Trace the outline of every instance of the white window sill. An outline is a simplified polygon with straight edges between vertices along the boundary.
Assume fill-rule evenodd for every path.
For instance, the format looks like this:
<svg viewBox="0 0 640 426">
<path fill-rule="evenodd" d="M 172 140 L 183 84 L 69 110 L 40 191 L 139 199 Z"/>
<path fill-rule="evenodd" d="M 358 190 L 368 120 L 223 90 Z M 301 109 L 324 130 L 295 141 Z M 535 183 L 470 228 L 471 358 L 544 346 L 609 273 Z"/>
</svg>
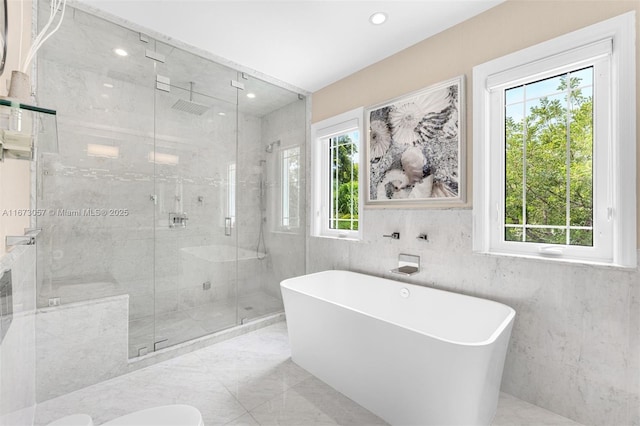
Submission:
<svg viewBox="0 0 640 426">
<path fill-rule="evenodd" d="M 475 251 L 473 255 L 501 258 L 505 258 L 526 259 L 535 261 L 546 262 L 559 263 L 578 266 L 593 267 L 597 267 L 606 269 L 625 270 L 629 271 L 638 269 L 636 267 L 632 267 L 610 263 L 579 259 L 574 259 L 558 257 L 546 257 L 530 255 L 518 253 L 488 252 L 483 252 Z"/>
<path fill-rule="evenodd" d="M 311 237 L 313 238 L 330 239 L 336 240 L 347 241 L 357 242 L 362 241 L 362 239 L 357 237 L 342 236 L 326 235 L 312 235 Z"/>
</svg>

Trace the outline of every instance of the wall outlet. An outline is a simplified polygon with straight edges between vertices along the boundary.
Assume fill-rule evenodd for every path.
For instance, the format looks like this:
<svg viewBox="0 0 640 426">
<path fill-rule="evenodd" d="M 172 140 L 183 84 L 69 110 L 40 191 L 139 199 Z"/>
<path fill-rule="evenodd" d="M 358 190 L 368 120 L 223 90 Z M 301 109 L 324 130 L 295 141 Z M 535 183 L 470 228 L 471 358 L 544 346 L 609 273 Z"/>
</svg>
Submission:
<svg viewBox="0 0 640 426">
<path fill-rule="evenodd" d="M 209 281 L 207 281 L 202 284 L 203 288 L 203 290 L 210 290 L 211 288 L 211 282 Z"/>
<path fill-rule="evenodd" d="M 60 298 L 58 297 L 54 297 L 56 298 L 52 298 L 48 299 L 48 306 L 52 307 L 55 306 L 59 306 L 60 304 Z"/>
</svg>

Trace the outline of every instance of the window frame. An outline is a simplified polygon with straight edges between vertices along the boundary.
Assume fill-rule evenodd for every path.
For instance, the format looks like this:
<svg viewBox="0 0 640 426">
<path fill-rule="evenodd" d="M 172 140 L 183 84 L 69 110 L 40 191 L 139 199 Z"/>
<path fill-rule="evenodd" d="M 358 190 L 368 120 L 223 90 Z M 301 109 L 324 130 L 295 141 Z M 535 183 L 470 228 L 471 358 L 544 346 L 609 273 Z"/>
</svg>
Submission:
<svg viewBox="0 0 640 426">
<path fill-rule="evenodd" d="M 473 252 L 628 267 L 636 267 L 636 137 L 635 120 L 635 14 L 631 12 L 473 67 L 474 95 L 474 165 Z M 520 83 L 548 77 L 595 63 L 601 73 L 594 77 L 593 205 L 594 223 L 594 247 L 587 247 L 526 242 L 504 241 L 504 222 L 505 145 L 504 136 L 504 90 Z"/>
<path fill-rule="evenodd" d="M 316 123 L 311 126 L 312 136 L 312 161 L 313 177 L 312 181 L 311 230 L 311 236 L 354 240 L 361 240 L 363 229 L 363 197 L 362 191 L 363 185 L 362 166 L 364 159 L 363 125 L 364 121 L 364 107 L 355 109 Z M 334 137 L 353 132 L 357 131 L 359 135 L 358 153 L 360 167 L 358 177 L 358 230 L 329 229 L 329 203 L 321 200 L 329 200 L 330 188 L 330 176 L 329 139 Z"/>
</svg>

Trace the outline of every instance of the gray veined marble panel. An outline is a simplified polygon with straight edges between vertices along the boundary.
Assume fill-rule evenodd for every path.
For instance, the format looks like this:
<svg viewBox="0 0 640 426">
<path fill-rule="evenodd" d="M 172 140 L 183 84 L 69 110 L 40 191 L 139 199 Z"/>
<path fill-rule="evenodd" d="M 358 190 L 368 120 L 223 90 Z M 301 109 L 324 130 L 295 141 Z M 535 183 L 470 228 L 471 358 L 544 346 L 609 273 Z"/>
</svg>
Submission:
<svg viewBox="0 0 640 426">
<path fill-rule="evenodd" d="M 37 369 L 37 401 L 44 401 L 124 373 L 126 369 L 128 322 L 128 294 L 108 298 L 70 304 L 52 308 L 39 309 L 36 315 Z"/>
<path fill-rule="evenodd" d="M 637 403 L 640 390 L 640 307 L 639 300 L 640 276 L 637 269 L 630 270 L 508 257 L 478 255 L 471 251 L 472 211 L 464 209 L 369 210 L 362 211 L 364 239 L 360 242 L 308 238 L 308 272 L 340 268 L 403 280 L 388 274 L 388 265 L 393 263 L 399 251 L 421 256 L 422 273 L 406 281 L 414 283 L 479 296 L 509 304 L 517 312 L 504 372 L 502 390 L 580 422 L 592 425 L 624 425 L 638 423 L 640 414 Z M 401 240 L 389 241 L 381 236 L 392 231 L 401 232 Z M 429 235 L 429 242 L 418 241 L 414 238 L 423 231 Z"/>
<path fill-rule="evenodd" d="M 12 251 L 5 255 L 0 257 L 0 270 L 4 271 L 10 269 L 12 273 L 13 299 L 13 318 L 0 346 L 0 425 L 5 426 L 31 424 L 34 415 L 36 403 L 36 364 L 35 360 L 36 352 L 35 327 L 35 277 L 36 259 L 35 246 L 16 246 Z"/>
</svg>

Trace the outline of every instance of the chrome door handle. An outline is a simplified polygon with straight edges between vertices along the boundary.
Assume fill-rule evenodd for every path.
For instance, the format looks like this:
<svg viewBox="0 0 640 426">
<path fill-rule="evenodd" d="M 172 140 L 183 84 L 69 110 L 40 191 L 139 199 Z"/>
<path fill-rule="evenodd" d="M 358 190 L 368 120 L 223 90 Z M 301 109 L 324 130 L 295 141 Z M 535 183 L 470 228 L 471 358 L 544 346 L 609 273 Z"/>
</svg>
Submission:
<svg viewBox="0 0 640 426">
<path fill-rule="evenodd" d="M 225 236 L 231 236 L 231 232 L 232 224 L 231 217 L 225 217 Z"/>
</svg>

